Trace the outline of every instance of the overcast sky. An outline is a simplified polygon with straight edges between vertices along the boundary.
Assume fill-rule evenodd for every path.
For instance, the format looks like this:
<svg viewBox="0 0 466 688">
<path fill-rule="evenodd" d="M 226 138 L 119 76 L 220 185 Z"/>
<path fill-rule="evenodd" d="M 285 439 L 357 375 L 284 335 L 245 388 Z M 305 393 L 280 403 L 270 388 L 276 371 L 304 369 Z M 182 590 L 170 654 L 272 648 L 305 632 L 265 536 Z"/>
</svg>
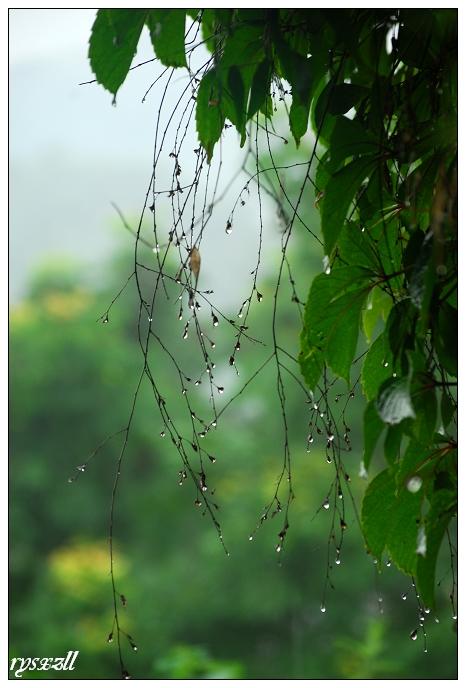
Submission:
<svg viewBox="0 0 466 688">
<path fill-rule="evenodd" d="M 131 241 L 131 237 L 121 229 L 110 204 L 115 201 L 128 216 L 137 216 L 141 209 L 151 169 L 154 126 L 160 93 L 155 89 L 143 105 L 140 100 L 161 66 L 153 63 L 133 71 L 119 92 L 117 106 L 111 106 L 111 95 L 97 84 L 79 86 L 80 82 L 92 79 L 87 57 L 87 45 L 96 10 L 21 10 L 9 12 L 10 50 L 10 266 L 11 298 L 14 302 L 24 296 L 31 271 L 46 258 L 70 255 L 85 261 L 90 271 L 114 250 L 117 241 Z M 241 281 L 238 276 L 246 278 L 253 266 L 244 261 L 244 248 L 256 245 L 256 237 L 246 222 L 228 239 L 221 230 L 209 237 L 203 256 L 203 275 L 221 282 L 227 301 Z M 244 157 L 238 146 L 237 134 L 232 129 L 223 146 L 229 164 L 225 166 L 224 184 Z M 154 57 L 148 31 L 144 29 L 134 63 Z M 274 209 L 264 208 L 267 227 L 278 239 Z M 231 197 L 219 210 L 219 223 L 224 227 L 231 204 Z M 229 254 L 226 266 L 217 256 Z M 193 146 L 198 144 L 192 131 Z M 179 82 L 186 77 L 180 72 Z M 249 223 L 253 216 L 249 207 Z"/>
</svg>

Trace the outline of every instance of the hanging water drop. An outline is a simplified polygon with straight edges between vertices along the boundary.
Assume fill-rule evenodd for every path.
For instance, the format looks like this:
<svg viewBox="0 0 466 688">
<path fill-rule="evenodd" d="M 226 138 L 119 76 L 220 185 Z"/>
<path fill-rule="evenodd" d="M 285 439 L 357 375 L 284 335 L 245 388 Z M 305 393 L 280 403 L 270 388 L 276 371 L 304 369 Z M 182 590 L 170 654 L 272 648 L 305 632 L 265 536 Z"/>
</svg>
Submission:
<svg viewBox="0 0 466 688">
<path fill-rule="evenodd" d="M 330 504 L 328 498 L 326 498 L 322 505 L 325 510 L 328 510 L 330 506 Z"/>
<path fill-rule="evenodd" d="M 167 435 L 166 434 L 164 430 L 163 429 L 160 433 L 160 437 L 163 438 Z"/>
<path fill-rule="evenodd" d="M 108 636 L 107 641 L 108 643 L 112 643 L 113 641 L 113 632 L 109 632 L 111 633 Z"/>
<path fill-rule="evenodd" d="M 411 632 L 410 637 L 413 641 L 417 640 L 417 637 L 418 633 L 417 629 L 416 629 Z"/>
<path fill-rule="evenodd" d="M 82 464 L 82 465 L 77 466 L 77 470 L 81 472 L 84 472 L 86 469 L 86 464 Z"/>
<path fill-rule="evenodd" d="M 232 225 L 230 221 L 227 221 L 226 228 L 225 230 L 226 234 L 230 235 L 232 232 Z"/>
<path fill-rule="evenodd" d="M 218 326 L 219 322 L 218 317 L 214 314 L 212 312 L 212 318 L 213 326 L 216 327 Z"/>
<path fill-rule="evenodd" d="M 391 567 L 391 560 L 388 560 L 386 563 L 387 568 L 388 567 Z"/>
<path fill-rule="evenodd" d="M 407 594 L 406 593 L 402 593 L 401 596 L 401 598 L 404 602 L 407 598 Z"/>
<path fill-rule="evenodd" d="M 322 604 L 320 608 L 320 611 L 323 613 L 327 612 L 326 611 L 326 607 Z"/>
<path fill-rule="evenodd" d="M 256 296 L 259 303 L 262 302 L 263 298 L 263 295 L 259 292 L 256 289 Z"/>
</svg>

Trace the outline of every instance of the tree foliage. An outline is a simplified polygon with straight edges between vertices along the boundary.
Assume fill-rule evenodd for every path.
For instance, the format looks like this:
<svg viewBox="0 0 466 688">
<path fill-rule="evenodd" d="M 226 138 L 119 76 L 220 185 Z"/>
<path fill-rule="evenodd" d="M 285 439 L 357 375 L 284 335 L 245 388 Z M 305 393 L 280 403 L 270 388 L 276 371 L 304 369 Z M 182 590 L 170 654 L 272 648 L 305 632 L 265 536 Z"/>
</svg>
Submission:
<svg viewBox="0 0 466 688">
<path fill-rule="evenodd" d="M 157 58 L 168 67 L 187 67 L 195 85 L 196 123 L 199 140 L 210 162 L 228 121 L 236 127 L 241 147 L 248 138 L 248 124 L 260 119 L 274 123 L 273 94 L 285 84 L 291 96 L 288 125 L 298 147 L 303 137 L 315 137 L 313 156 L 318 162 L 312 182 L 316 197 L 305 196 L 303 203 L 315 203 L 320 213 L 325 272 L 313 278 L 305 306 L 299 358 L 303 379 L 316 398 L 321 398 L 324 380 L 330 371 L 353 388 L 359 381 L 368 403 L 363 418 L 365 446 L 361 462 L 369 470 L 376 445 L 383 439 L 386 463 L 369 484 L 362 505 L 362 526 L 368 550 L 381 566 L 384 553 L 405 573 L 413 578 L 425 607 L 435 606 L 435 569 L 438 551 L 457 509 L 456 411 L 457 339 L 457 25 L 456 10 L 402 9 L 272 10 L 99 10 L 91 35 L 89 56 L 97 81 L 115 96 L 127 73 L 144 23 L 148 26 Z M 200 76 L 190 71 L 191 48 L 184 41 L 185 14 L 201 26 L 203 41 L 212 55 Z M 365 351 L 360 369 L 358 352 L 364 344 Z"/>
</svg>

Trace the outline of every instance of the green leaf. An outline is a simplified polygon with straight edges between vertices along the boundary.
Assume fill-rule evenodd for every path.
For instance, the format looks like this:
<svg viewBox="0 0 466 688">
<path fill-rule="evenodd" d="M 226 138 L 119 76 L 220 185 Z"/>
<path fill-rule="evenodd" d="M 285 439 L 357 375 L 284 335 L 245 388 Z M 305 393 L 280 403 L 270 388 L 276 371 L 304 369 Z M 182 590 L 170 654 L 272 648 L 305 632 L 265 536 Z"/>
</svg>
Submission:
<svg viewBox="0 0 466 688">
<path fill-rule="evenodd" d="M 364 87 L 345 83 L 336 85 L 330 80 L 320 95 L 316 106 L 315 117 L 317 128 L 321 126 L 323 120 L 326 114 L 335 115 L 342 115 L 346 113 L 364 97 L 368 95 L 368 89 Z"/>
<path fill-rule="evenodd" d="M 411 384 L 411 395 L 416 419 L 413 425 L 413 432 L 417 438 L 429 442 L 433 436 L 437 428 L 437 422 L 438 408 L 436 392 L 431 378 L 424 373 L 415 372 Z"/>
<path fill-rule="evenodd" d="M 412 439 L 404 452 L 397 469 L 396 480 L 399 489 L 405 487 L 408 480 L 415 475 L 422 475 L 424 468 L 429 474 L 432 469 L 431 461 L 438 459 L 441 456 L 443 449 L 436 447 L 432 444 L 426 445 L 416 439 Z"/>
<path fill-rule="evenodd" d="M 351 202 L 365 179 L 370 176 L 376 165 L 375 159 L 371 156 L 364 156 L 353 161 L 331 177 L 324 191 L 325 195 L 320 206 L 321 210 L 322 229 L 325 252 L 330 255 L 335 246 L 344 224 Z"/>
<path fill-rule="evenodd" d="M 359 319 L 361 308 L 367 297 L 372 273 L 362 268 L 348 267 L 335 269 L 329 274 L 318 275 L 313 281 L 305 308 L 302 344 L 301 362 L 307 361 L 307 374 L 309 379 L 315 379 L 310 371 L 317 373 L 322 357 L 336 374 L 349 381 L 349 374 L 357 343 L 359 328 Z"/>
<path fill-rule="evenodd" d="M 371 292 L 366 307 L 363 312 L 363 328 L 367 341 L 370 342 L 377 324 L 380 320 L 386 321 L 393 305 L 393 301 L 387 292 L 376 286 Z"/>
<path fill-rule="evenodd" d="M 371 554 L 380 562 L 387 540 L 391 526 L 390 516 L 394 505 L 396 501 L 395 492 L 395 481 L 390 469 L 386 469 L 375 477 L 369 485 L 364 496 L 361 515 L 362 527 L 367 547 Z"/>
<path fill-rule="evenodd" d="M 394 425 L 388 426 L 384 442 L 384 454 L 388 463 L 392 465 L 398 460 L 400 453 L 400 448 L 403 435 L 403 424 L 399 423 L 398 425 Z"/>
<path fill-rule="evenodd" d="M 147 22 L 153 47 L 157 57 L 165 66 L 178 67 L 183 67 L 187 66 L 186 59 L 184 38 L 185 34 L 186 10 L 182 9 L 150 9 L 147 19 Z"/>
<path fill-rule="evenodd" d="M 458 352 L 457 348 L 458 338 L 458 311 L 446 302 L 442 302 L 437 314 L 437 321 L 434 325 L 433 332 L 435 348 L 438 354 L 440 362 L 450 375 L 457 376 L 457 366 Z"/>
<path fill-rule="evenodd" d="M 301 372 L 307 384 L 312 391 L 316 386 L 322 374 L 325 363 L 323 354 L 318 348 L 311 348 L 304 329 L 301 336 L 301 351 L 299 355 L 299 360 Z"/>
<path fill-rule="evenodd" d="M 380 562 L 384 549 L 388 549 L 391 557 L 400 570 L 412 575 L 415 573 L 417 565 L 417 542 L 423 495 L 423 490 L 413 493 L 403 488 L 397 493 L 394 475 L 391 469 L 386 469 L 377 475 L 367 488 L 363 501 L 361 518 L 363 531 L 367 547 L 374 557 Z"/>
<path fill-rule="evenodd" d="M 98 82 L 115 96 L 119 88 L 125 80 L 133 59 L 148 10 L 118 9 L 99 9 L 92 30 L 89 45 L 89 57 L 91 68 Z"/>
<path fill-rule="evenodd" d="M 255 114 L 262 107 L 270 93 L 271 65 L 268 60 L 265 60 L 260 63 L 255 72 L 252 80 L 250 97 L 247 116 L 250 120 Z"/>
<path fill-rule="evenodd" d="M 425 520 L 426 548 L 425 556 L 418 556 L 417 562 L 416 579 L 419 594 L 425 606 L 431 609 L 435 608 L 435 573 L 439 550 L 451 519 L 456 512 L 456 494 L 449 490 L 440 490 L 433 494 L 430 509 Z"/>
<path fill-rule="evenodd" d="M 200 83 L 197 95 L 196 118 L 196 125 L 200 143 L 206 151 L 208 160 L 210 162 L 215 144 L 219 139 L 223 131 L 224 119 L 221 106 L 220 94 L 218 86 L 217 74 L 214 68 L 205 73 Z"/>
<path fill-rule="evenodd" d="M 239 69 L 235 66 L 229 67 L 228 76 L 228 82 L 229 94 L 232 100 L 235 117 L 233 121 L 242 137 L 242 146 L 244 142 L 245 130 L 246 105 L 245 100 L 245 91 L 241 73 Z"/>
<path fill-rule="evenodd" d="M 290 127 L 291 132 L 295 140 L 297 146 L 299 146 L 300 140 L 307 130 L 310 104 L 310 99 L 306 105 L 300 102 L 298 98 L 293 97 L 292 105 L 291 105 L 289 117 Z"/>
<path fill-rule="evenodd" d="M 380 388 L 376 403 L 377 410 L 382 420 L 386 423 L 392 425 L 399 423 L 406 418 L 415 418 L 415 412 L 412 403 L 410 393 L 410 381 L 407 376 L 402 378 L 389 380 Z"/>
<path fill-rule="evenodd" d="M 301 138 L 306 133 L 308 126 L 313 84 L 322 75 L 323 65 L 311 58 L 307 58 L 295 51 L 285 42 L 279 38 L 276 43 L 277 53 L 280 61 L 281 73 L 290 84 L 292 89 L 292 103 L 289 116 L 290 129 L 298 147 Z"/>
<path fill-rule="evenodd" d="M 391 524 L 387 539 L 387 547 L 394 562 L 400 570 L 409 575 L 415 575 L 417 566 L 417 552 L 419 527 L 422 501 L 424 497 L 423 489 L 414 493 L 404 488 L 399 491 L 396 501 L 393 505 L 389 518 Z"/>
<path fill-rule="evenodd" d="M 362 126 L 358 121 L 350 119 L 344 116 L 336 117 L 334 126 L 331 135 L 329 149 L 331 153 L 331 164 L 332 170 L 337 170 L 341 163 L 347 158 L 362 155 L 375 155 L 379 148 L 379 143 L 374 135 Z"/>
<path fill-rule="evenodd" d="M 370 462 L 378 440 L 385 426 L 375 408 L 374 400 L 367 404 L 364 414 L 364 451 L 363 462 L 366 470 L 369 468 Z"/>
<path fill-rule="evenodd" d="M 391 352 L 387 344 L 385 332 L 383 332 L 373 343 L 366 355 L 362 369 L 361 376 L 361 382 L 364 393 L 368 400 L 374 399 L 377 395 L 379 389 L 383 382 L 392 377 L 393 371 L 393 364 Z"/>
<path fill-rule="evenodd" d="M 446 431 L 451 422 L 453 418 L 456 408 L 451 396 L 447 391 L 443 391 L 441 399 L 441 414 L 443 426 Z"/>
<path fill-rule="evenodd" d="M 387 322 L 386 329 L 390 346 L 394 360 L 403 360 L 407 351 L 414 349 L 414 343 L 415 327 L 417 319 L 417 311 L 414 307 L 409 299 L 405 299 L 395 304 L 391 310 Z"/>
</svg>

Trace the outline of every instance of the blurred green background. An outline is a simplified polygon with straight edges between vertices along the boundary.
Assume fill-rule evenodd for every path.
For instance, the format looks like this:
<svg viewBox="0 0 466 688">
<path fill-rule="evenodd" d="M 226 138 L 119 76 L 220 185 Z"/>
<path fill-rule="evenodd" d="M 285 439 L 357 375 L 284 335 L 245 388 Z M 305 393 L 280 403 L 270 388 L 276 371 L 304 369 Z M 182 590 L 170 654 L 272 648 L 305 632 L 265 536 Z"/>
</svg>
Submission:
<svg viewBox="0 0 466 688">
<path fill-rule="evenodd" d="M 117 221 L 110 232 L 109 199 L 137 213 L 150 165 L 153 110 L 146 110 L 142 127 L 133 87 L 115 109 L 99 90 L 83 92 L 69 85 L 85 79 L 85 45 L 94 13 L 89 11 L 21 11 L 12 22 L 12 47 L 22 45 L 21 61 L 12 66 L 12 232 L 13 298 L 10 317 L 10 657 L 63 657 L 70 648 L 81 651 L 72 675 L 28 671 L 26 678 L 119 678 L 116 644 L 107 644 L 113 618 L 107 539 L 111 489 L 122 436 L 110 440 L 74 483 L 67 480 L 105 438 L 126 425 L 142 361 L 136 331 L 138 300 L 132 283 L 112 309 L 108 325 L 97 322 L 132 271 L 132 240 Z M 449 605 L 449 563 L 446 551 L 439 564 L 439 609 L 427 616 L 428 652 L 424 654 L 421 634 L 414 643 L 409 636 L 418 623 L 416 600 L 410 582 L 390 566 L 378 574 L 365 549 L 347 494 L 347 529 L 339 567 L 331 557 L 333 588 L 326 595 L 326 613 L 320 611 L 327 564 L 327 543 L 332 511 L 319 510 L 335 474 L 325 460 L 325 440 L 320 439 L 306 452 L 309 409 L 302 391 L 291 377 L 285 378 L 295 499 L 290 510 L 290 525 L 281 559 L 275 551 L 282 516 L 267 520 L 250 542 L 249 537 L 273 494 L 283 460 L 283 436 L 276 390 L 276 371 L 270 363 L 225 413 L 203 444 L 218 459 L 208 470 L 209 489 L 214 489 L 226 546 L 232 555 L 227 558 L 209 517 L 193 505 L 197 493 L 189 480 L 179 486 L 180 457 L 168 438 L 161 438 L 162 423 L 150 390 L 144 385 L 137 405 L 118 497 L 115 530 L 117 582 L 128 603 L 120 609 L 121 623 L 137 644 L 137 653 L 124 643 L 125 663 L 134 678 L 371 678 L 456 678 L 456 638 Z M 202 290 L 214 286 L 228 317 L 234 317 L 250 290 L 250 274 L 257 252 L 257 207 L 251 198 L 238 213 L 231 238 L 222 231 L 231 206 L 226 201 L 219 210 L 220 233 L 213 228 L 201 275 Z M 209 336 L 215 335 L 218 380 L 225 383 L 225 394 L 218 401 L 220 409 L 265 360 L 270 350 L 244 341 L 236 360 L 241 374 L 237 380 L 227 363 L 236 338 L 225 321 L 213 332 L 208 311 L 199 313 Z M 280 224 L 273 205 L 264 203 L 264 267 L 257 283 L 265 299 L 251 308 L 250 333 L 270 344 L 274 276 L 280 255 Z M 176 290 L 168 287 L 169 299 L 157 302 L 157 331 L 187 369 L 200 360 L 193 338 L 183 341 Z M 305 300 L 311 277 L 322 268 L 322 251 L 299 227 L 290 254 L 298 295 Z M 155 349 L 150 361 L 173 418 L 182 425 L 189 421 L 175 370 L 160 349 Z M 357 505 L 367 483 L 359 474 L 363 400 L 358 386 L 347 410 L 353 450 L 345 459 Z M 300 322 L 290 287 L 285 279 L 277 322 L 281 345 L 297 356 Z M 39 37 L 50 51 L 55 36 L 72 36 L 77 15 L 83 34 L 73 38 L 80 51 L 80 59 L 70 63 L 55 54 L 37 59 Z M 242 156 L 232 131 L 232 144 L 225 146 L 225 184 Z M 303 202 L 304 219 L 318 232 L 312 193 Z M 201 418 L 206 408 L 205 390 L 189 386 Z M 281 146 L 277 157 L 284 164 L 296 161 L 294 146 Z M 283 176 L 288 192 L 296 195 L 295 179 L 289 170 Z M 148 82 L 147 73 L 137 77 L 142 96 Z M 40 125 L 30 127 L 31 106 Z M 145 262 L 156 260 L 149 250 Z M 307 158 L 303 144 L 299 160 Z"/>
<path fill-rule="evenodd" d="M 319 609 L 325 574 L 330 513 L 322 510 L 312 519 L 328 490 L 334 471 L 325 461 L 323 445 L 305 453 L 308 407 L 298 385 L 287 385 L 295 499 L 291 508 L 289 532 L 281 561 L 274 550 L 281 523 L 268 520 L 250 542 L 248 538 L 271 495 L 282 463 L 282 439 L 273 365 L 267 367 L 221 418 L 217 430 L 205 439 L 205 445 L 218 459 L 207 475 L 221 508 L 219 515 L 230 557 L 225 556 L 211 522 L 192 504 L 197 494 L 189 481 L 178 485 L 179 457 L 169 440 L 160 438 L 161 422 L 148 389 L 144 386 L 134 419 L 117 506 L 116 539 L 118 586 L 129 602 L 120 611 L 123 625 L 139 645 L 137 654 L 125 647 L 129 671 L 138 678 L 453 678 L 456 673 L 456 641 L 448 605 L 448 584 L 440 588 L 439 624 L 427 617 L 428 653 L 424 655 L 421 641 L 408 638 L 417 621 L 415 598 L 409 582 L 390 567 L 378 575 L 364 548 L 354 515 L 350 509 L 341 565 L 333 571 L 335 590 L 328 591 L 325 615 Z M 107 267 L 104 288 L 92 292 L 81 280 L 79 267 L 62 260 L 43 265 L 31 279 L 28 296 L 12 308 L 10 336 L 11 366 L 11 656 L 62 656 L 69 649 L 81 650 L 73 678 L 109 678 L 118 676 L 116 648 L 106 642 L 112 621 L 107 535 L 111 486 L 121 438 L 111 440 L 74 483 L 67 483 L 75 468 L 103 439 L 125 425 L 141 362 L 135 331 L 137 304 L 133 287 L 116 303 L 107 326 L 96 322 L 131 270 L 131 254 L 125 250 Z M 358 474 L 362 400 L 357 392 L 349 410 L 354 449 L 346 461 L 357 501 L 366 483 Z M 176 378 L 166 361 L 153 359 L 153 365 L 174 418 L 183 417 L 185 409 Z M 178 348 L 191 346 L 183 341 L 172 301 L 158 309 L 158 331 Z M 283 344 L 296 352 L 297 317 L 289 295 L 284 294 L 279 324 Z M 264 302 L 253 307 L 254 332 L 268 338 L 273 280 L 263 283 Z M 239 362 L 243 382 L 265 359 L 263 346 L 243 345 Z M 234 337 L 226 325 L 216 328 L 216 359 L 227 362 Z M 306 283 L 313 259 L 305 245 L 293 248 L 300 283 Z M 448 576 L 448 561 L 443 561 L 438 576 Z"/>
</svg>

